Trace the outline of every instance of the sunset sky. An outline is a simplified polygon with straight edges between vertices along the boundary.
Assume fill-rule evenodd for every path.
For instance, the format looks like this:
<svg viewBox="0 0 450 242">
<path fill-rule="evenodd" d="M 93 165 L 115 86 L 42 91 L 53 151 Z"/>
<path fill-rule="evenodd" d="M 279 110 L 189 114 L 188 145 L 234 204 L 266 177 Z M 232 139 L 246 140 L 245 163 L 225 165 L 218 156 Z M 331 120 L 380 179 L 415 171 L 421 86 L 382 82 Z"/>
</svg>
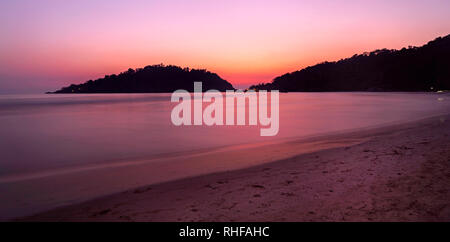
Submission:
<svg viewBox="0 0 450 242">
<path fill-rule="evenodd" d="M 242 88 L 254 83 L 271 81 L 276 76 L 327 60 L 331 61 L 380 48 L 399 48 L 410 45 L 421 45 L 439 36 L 450 34 L 450 0 L 439 0 L 355 1 L 308 0 L 286 1 L 232 1 L 195 0 L 133 1 L 94 0 L 86 1 L 11 0 L 0 2 L 0 93 L 39 93 L 56 90 L 71 83 L 79 83 L 128 69 L 163 63 L 195 68 L 204 68 L 217 73 L 237 87 Z"/>
</svg>

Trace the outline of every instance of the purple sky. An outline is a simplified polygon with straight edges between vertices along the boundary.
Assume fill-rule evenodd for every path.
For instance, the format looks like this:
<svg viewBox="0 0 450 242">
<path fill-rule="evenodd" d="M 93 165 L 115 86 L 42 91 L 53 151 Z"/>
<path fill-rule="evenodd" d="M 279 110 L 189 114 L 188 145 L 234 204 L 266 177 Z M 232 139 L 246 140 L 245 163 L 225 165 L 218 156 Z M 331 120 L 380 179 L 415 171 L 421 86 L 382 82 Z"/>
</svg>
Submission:
<svg viewBox="0 0 450 242">
<path fill-rule="evenodd" d="M 417 1 L 244 1 L 94 1 L 17 1 L 0 1 L 0 93 L 40 93 L 57 89 L 71 83 L 77 83 L 133 68 L 162 63 L 197 68 L 205 68 L 217 73 L 237 87 L 245 87 L 252 83 L 267 82 L 276 76 L 327 60 L 335 60 L 355 54 L 380 48 L 399 48 L 410 45 L 421 45 L 439 36 L 450 34 L 450 1 L 439 0 Z"/>
</svg>

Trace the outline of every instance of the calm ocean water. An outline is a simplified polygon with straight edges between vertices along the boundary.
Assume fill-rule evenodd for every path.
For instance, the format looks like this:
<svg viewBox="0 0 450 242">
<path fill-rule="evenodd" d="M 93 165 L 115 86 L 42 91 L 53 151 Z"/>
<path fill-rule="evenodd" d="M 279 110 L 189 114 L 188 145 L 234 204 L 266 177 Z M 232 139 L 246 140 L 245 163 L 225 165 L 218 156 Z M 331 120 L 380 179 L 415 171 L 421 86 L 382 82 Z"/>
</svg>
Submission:
<svg viewBox="0 0 450 242">
<path fill-rule="evenodd" d="M 278 135 L 273 137 L 261 137 L 257 126 L 174 126 L 170 119 L 170 113 L 174 104 L 170 103 L 170 94 L 102 94 L 80 95 L 0 95 L 0 177 L 13 174 L 30 173 L 70 166 L 81 166 L 86 164 L 110 162 L 144 158 L 155 155 L 246 143 L 250 143 L 292 137 L 308 136 L 321 133 L 366 127 L 394 122 L 413 120 L 450 111 L 450 97 L 446 94 L 392 93 L 291 93 L 280 95 L 280 127 Z"/>
<path fill-rule="evenodd" d="M 125 180 L 115 183 L 113 176 L 103 183 L 83 190 L 81 184 L 92 182 L 84 177 L 74 184 L 75 176 L 64 175 L 56 182 L 48 177 L 41 182 L 33 177 L 37 174 L 49 174 L 53 171 L 64 169 L 81 168 L 95 164 L 112 164 L 132 160 L 146 159 L 163 155 L 186 152 L 233 145 L 280 140 L 292 137 L 303 137 L 332 132 L 376 126 L 397 122 L 405 122 L 450 112 L 450 95 L 442 93 L 280 93 L 280 126 L 278 136 L 262 138 L 259 134 L 260 126 L 174 126 L 171 121 L 170 114 L 174 104 L 170 102 L 170 94 L 100 94 L 78 95 L 0 95 L 0 192 L 4 194 L 1 202 L 0 218 L 23 215 L 40 210 L 139 185 L 146 184 L 144 180 L 127 184 Z M 60 194 L 53 197 L 48 194 Z"/>
</svg>

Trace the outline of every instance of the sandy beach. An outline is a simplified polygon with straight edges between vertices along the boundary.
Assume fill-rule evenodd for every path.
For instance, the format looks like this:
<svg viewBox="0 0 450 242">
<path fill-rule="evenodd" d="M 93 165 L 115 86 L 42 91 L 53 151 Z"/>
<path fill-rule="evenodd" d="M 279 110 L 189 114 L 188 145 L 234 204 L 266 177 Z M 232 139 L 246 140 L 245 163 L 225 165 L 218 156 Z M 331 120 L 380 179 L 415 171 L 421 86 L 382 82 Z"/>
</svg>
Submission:
<svg viewBox="0 0 450 242">
<path fill-rule="evenodd" d="M 265 152 L 280 149 L 280 154 L 288 155 L 276 161 L 232 171 L 227 171 L 185 178 L 141 187 L 74 205 L 67 206 L 19 219 L 17 221 L 450 221 L 450 116 L 446 115 L 409 123 L 328 136 L 320 144 L 337 144 L 317 151 L 313 148 L 297 156 L 295 150 L 299 147 L 294 140 L 283 146 L 270 144 L 264 147 Z"/>
</svg>

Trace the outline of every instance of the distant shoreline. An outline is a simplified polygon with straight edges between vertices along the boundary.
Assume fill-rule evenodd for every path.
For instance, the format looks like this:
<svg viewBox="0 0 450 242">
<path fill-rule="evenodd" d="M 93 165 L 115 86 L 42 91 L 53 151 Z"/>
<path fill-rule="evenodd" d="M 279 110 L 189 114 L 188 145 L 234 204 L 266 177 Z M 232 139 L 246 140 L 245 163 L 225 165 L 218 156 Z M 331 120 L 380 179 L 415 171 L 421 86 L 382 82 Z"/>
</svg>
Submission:
<svg viewBox="0 0 450 242">
<path fill-rule="evenodd" d="M 450 90 L 440 90 L 438 91 L 280 91 L 280 93 L 450 93 Z M 173 92 L 103 92 L 81 93 L 61 93 L 51 92 L 47 92 L 43 94 L 67 95 L 100 94 L 170 94 Z M 249 90 L 243 89 L 235 89 L 238 90 L 242 90 L 247 91 Z M 255 90 L 255 92 L 259 92 L 261 90 Z M 16 95 L 16 94 L 5 94 L 8 95 Z M 192 91 L 188 93 L 194 93 Z M 21 95 L 22 94 L 18 94 L 17 95 Z"/>
</svg>

